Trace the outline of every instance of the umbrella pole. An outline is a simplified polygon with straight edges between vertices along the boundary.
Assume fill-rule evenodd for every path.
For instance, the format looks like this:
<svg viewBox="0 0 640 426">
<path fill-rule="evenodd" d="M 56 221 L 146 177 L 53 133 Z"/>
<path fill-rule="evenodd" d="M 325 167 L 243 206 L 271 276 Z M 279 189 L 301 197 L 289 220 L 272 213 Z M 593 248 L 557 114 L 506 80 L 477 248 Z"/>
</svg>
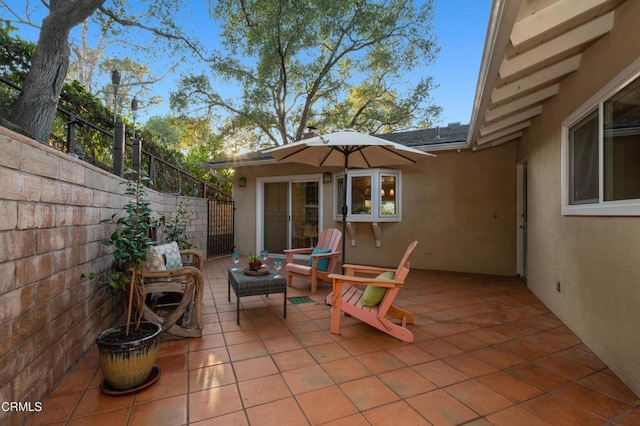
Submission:
<svg viewBox="0 0 640 426">
<path fill-rule="evenodd" d="M 341 269 L 344 274 L 344 267 L 346 260 L 346 220 L 348 213 L 347 199 L 348 177 L 348 166 L 349 152 L 345 152 L 344 155 L 345 160 L 344 169 L 344 182 L 345 186 L 343 194 L 342 217 L 342 262 Z"/>
</svg>

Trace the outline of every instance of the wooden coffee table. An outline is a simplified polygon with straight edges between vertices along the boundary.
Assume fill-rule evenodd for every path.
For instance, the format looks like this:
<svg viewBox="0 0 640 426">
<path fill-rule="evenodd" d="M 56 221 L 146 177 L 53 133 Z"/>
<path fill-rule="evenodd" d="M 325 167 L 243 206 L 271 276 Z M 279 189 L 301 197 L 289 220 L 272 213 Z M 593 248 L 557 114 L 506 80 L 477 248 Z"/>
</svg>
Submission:
<svg viewBox="0 0 640 426">
<path fill-rule="evenodd" d="M 283 318 L 286 318 L 287 292 L 286 277 L 282 276 L 275 277 L 275 270 L 270 269 L 268 274 L 259 276 L 245 275 L 241 268 L 236 271 L 229 267 L 228 274 L 228 301 L 230 301 L 231 288 L 233 288 L 236 298 L 237 323 L 239 326 L 239 303 L 240 297 L 255 295 L 267 295 L 277 293 L 284 293 L 284 299 Z"/>
</svg>

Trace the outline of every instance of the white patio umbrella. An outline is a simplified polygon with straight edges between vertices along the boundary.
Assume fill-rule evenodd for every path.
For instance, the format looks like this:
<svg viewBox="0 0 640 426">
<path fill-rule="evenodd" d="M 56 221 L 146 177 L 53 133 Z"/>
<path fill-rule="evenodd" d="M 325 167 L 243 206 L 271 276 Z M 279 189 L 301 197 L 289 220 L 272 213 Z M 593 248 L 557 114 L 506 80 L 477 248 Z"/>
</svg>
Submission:
<svg viewBox="0 0 640 426">
<path fill-rule="evenodd" d="M 311 165 L 319 167 L 326 166 L 343 166 L 346 185 L 349 168 L 367 168 L 414 164 L 423 159 L 434 155 L 370 135 L 347 129 L 323 135 L 316 136 L 293 143 L 263 151 L 280 162 L 293 162 Z M 345 265 L 345 258 L 346 240 L 345 236 L 348 211 L 346 186 L 343 194 L 342 217 L 342 264 Z"/>
</svg>

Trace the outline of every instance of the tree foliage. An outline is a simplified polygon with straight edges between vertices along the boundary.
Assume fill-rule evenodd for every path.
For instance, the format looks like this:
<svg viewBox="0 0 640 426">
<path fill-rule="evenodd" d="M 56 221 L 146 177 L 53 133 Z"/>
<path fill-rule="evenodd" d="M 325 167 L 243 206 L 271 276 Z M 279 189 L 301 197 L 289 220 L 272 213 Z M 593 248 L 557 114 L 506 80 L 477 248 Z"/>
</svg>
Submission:
<svg viewBox="0 0 640 426">
<path fill-rule="evenodd" d="M 4 77 L 17 84 L 22 84 L 25 76 L 31 64 L 30 60 L 36 45 L 24 40 L 18 36 L 11 34 L 17 29 L 8 23 L 0 21 L 0 72 Z"/>
<path fill-rule="evenodd" d="M 46 141 L 54 119 L 58 101 L 66 75 L 69 63 L 70 50 L 68 42 L 69 34 L 72 29 L 93 14 L 96 9 L 103 4 L 105 0 L 56 0 L 49 3 L 49 15 L 43 20 L 38 41 L 31 60 L 31 66 L 25 77 L 24 85 L 12 112 L 11 121 L 31 133 L 34 138 L 41 141 Z"/>
<path fill-rule="evenodd" d="M 220 139 L 214 136 L 209 122 L 201 119 L 168 116 L 166 117 L 154 117 L 144 126 L 136 130 L 136 135 L 142 139 L 144 150 L 170 164 L 176 165 L 191 174 L 216 186 L 224 192 L 229 192 L 230 188 L 226 182 L 220 182 L 201 168 L 199 164 L 219 158 L 224 155 L 220 150 Z M 73 80 L 65 83 L 62 89 L 58 106 L 100 128 L 110 129 L 113 122 L 113 108 L 106 106 L 101 98 L 87 91 L 79 81 Z M 13 29 L 9 26 L 0 27 L 0 71 L 5 78 L 19 86 L 23 85 L 26 72 L 30 66 L 35 44 L 24 40 L 12 33 Z M 111 161 L 113 144 L 111 136 L 94 130 L 87 126 L 78 126 L 76 130 L 76 147 L 98 163 L 108 165 Z M 16 100 L 15 91 L 0 83 L 0 101 L 2 105 L 1 118 L 6 117 Z M 55 117 L 51 133 L 55 137 L 65 141 L 69 118 L 65 115 Z M 130 139 L 133 126 L 132 117 L 120 116 L 119 120 L 124 122 Z M 167 180 L 177 180 L 174 172 Z M 178 183 L 171 182 L 171 187 L 179 188 Z"/>
<path fill-rule="evenodd" d="M 367 133 L 386 132 L 418 125 L 428 125 L 439 113 L 439 108 L 430 104 L 429 91 L 435 87 L 431 77 L 424 76 L 403 92 L 397 87 L 408 82 L 406 76 L 419 67 L 430 64 L 438 50 L 431 35 L 432 1 L 428 0 L 418 7 L 405 0 L 368 1 L 362 0 L 320 0 L 311 2 L 304 0 L 220 0 L 213 11 L 222 24 L 222 48 L 210 61 L 211 76 L 193 75 L 184 77 L 178 91 L 171 96 L 172 106 L 183 112 L 210 114 L 218 113 L 229 118 L 219 125 L 220 134 L 231 136 L 241 134 L 245 143 L 279 145 L 300 139 L 306 127 L 312 125 L 325 131 L 348 126 Z M 231 93 L 224 93 L 217 82 L 235 86 Z"/>
<path fill-rule="evenodd" d="M 156 48 L 163 46 L 163 53 L 170 52 L 174 54 L 186 46 L 190 50 L 198 51 L 199 45 L 184 34 L 183 29 L 176 25 L 173 18 L 180 10 L 181 2 L 169 0 L 141 0 L 136 3 L 122 0 L 105 0 L 56 0 L 42 3 L 48 8 L 48 14 L 42 22 L 38 42 L 32 58 L 32 64 L 25 78 L 23 89 L 13 110 L 11 121 L 26 130 L 36 139 L 46 142 L 55 114 L 55 108 L 68 70 L 72 50 L 69 43 L 71 29 L 84 22 L 97 11 L 96 20 L 101 25 L 102 35 L 120 36 L 123 29 L 144 31 L 152 35 L 157 42 L 152 45 Z M 90 80 L 89 76 L 105 44 L 100 43 L 95 50 L 81 44 L 87 41 L 81 38 L 82 42 L 73 49 L 77 65 L 73 71 L 85 84 Z M 24 9 L 31 11 L 27 2 Z M 13 15 L 17 15 L 16 11 L 10 10 Z"/>
</svg>

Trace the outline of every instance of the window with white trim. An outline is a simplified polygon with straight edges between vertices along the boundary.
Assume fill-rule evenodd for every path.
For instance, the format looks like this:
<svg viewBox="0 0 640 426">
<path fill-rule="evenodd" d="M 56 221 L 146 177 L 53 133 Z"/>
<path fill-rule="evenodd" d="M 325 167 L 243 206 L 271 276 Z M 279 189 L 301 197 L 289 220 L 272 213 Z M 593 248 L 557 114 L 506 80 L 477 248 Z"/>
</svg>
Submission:
<svg viewBox="0 0 640 426">
<path fill-rule="evenodd" d="M 575 114 L 563 123 L 563 164 L 566 175 L 563 191 L 563 213 L 569 215 L 640 215 L 640 77 L 636 71 L 635 79 L 628 79 L 623 83 L 609 89 L 599 99 L 595 99 L 583 106 L 579 111 L 587 111 L 579 115 Z"/>
<path fill-rule="evenodd" d="M 347 220 L 351 222 L 394 222 L 401 221 L 401 172 L 397 170 L 379 169 L 365 169 L 361 170 L 349 170 L 347 182 L 347 203 L 348 211 Z M 335 180 L 335 199 L 334 204 L 335 220 L 342 220 L 343 199 L 345 188 L 345 181 L 344 174 L 337 174 Z"/>
</svg>

